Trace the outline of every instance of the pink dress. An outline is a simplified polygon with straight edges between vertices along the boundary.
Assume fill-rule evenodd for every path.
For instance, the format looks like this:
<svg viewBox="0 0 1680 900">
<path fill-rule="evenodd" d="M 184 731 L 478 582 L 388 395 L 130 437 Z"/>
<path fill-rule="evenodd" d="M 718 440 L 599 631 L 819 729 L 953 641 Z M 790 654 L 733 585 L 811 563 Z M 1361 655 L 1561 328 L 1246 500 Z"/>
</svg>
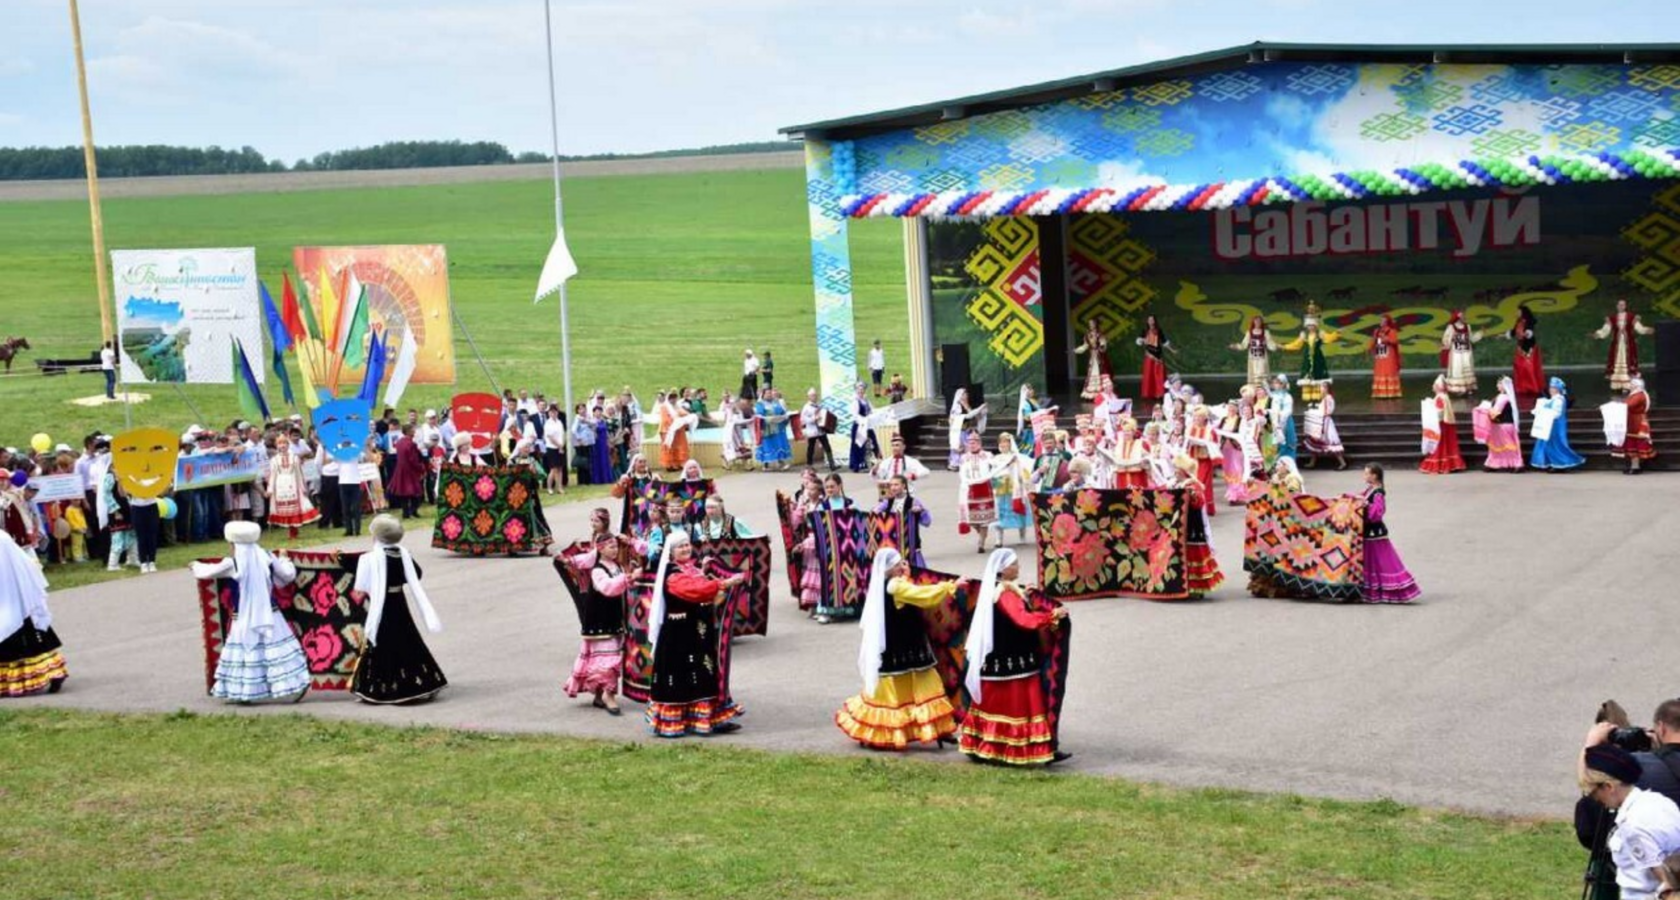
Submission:
<svg viewBox="0 0 1680 900">
<path fill-rule="evenodd" d="M 1363 594 L 1365 603 L 1407 603 L 1419 596 L 1421 592 L 1390 541 L 1384 518 L 1386 511 L 1386 491 L 1379 486 L 1367 490 L 1363 547 L 1364 553 Z"/>
</svg>

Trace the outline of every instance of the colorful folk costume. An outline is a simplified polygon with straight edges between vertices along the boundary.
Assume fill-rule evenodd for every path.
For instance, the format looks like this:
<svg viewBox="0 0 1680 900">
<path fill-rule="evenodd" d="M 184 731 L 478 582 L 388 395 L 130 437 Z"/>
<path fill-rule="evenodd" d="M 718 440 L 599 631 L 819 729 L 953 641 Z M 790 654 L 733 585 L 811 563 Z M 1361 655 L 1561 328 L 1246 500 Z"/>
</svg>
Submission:
<svg viewBox="0 0 1680 900">
<path fill-rule="evenodd" d="M 397 704 L 430 700 L 447 685 L 447 679 L 429 652 L 409 610 L 404 588 L 409 589 L 429 632 L 438 633 L 443 627 L 420 580 L 421 571 L 408 550 L 400 545 L 404 528 L 395 516 L 378 515 L 369 526 L 376 545 L 359 558 L 353 590 L 365 596 L 368 607 L 365 644 L 352 677 L 351 690 L 362 701 L 379 704 Z"/>
<path fill-rule="evenodd" d="M 971 422 L 984 416 L 983 407 L 976 409 L 969 404 L 966 388 L 959 388 L 954 392 L 953 401 L 948 416 L 948 445 L 949 451 L 948 468 L 953 471 L 957 470 L 961 463 Z"/>
<path fill-rule="evenodd" d="M 1046 407 L 1040 404 L 1032 395 L 1030 385 L 1022 384 L 1018 398 L 1015 438 L 1016 443 L 1027 455 L 1036 456 L 1042 451 L 1039 441 L 1039 430 L 1035 425 L 1035 414 L 1046 411 Z M 1053 413 L 1056 407 L 1047 407 Z"/>
<path fill-rule="evenodd" d="M 1516 324 L 1506 335 L 1516 343 L 1513 358 L 1513 380 L 1515 393 L 1518 398 L 1537 398 L 1546 393 L 1547 378 L 1544 374 L 1543 357 L 1536 333 L 1537 317 L 1527 305 L 1519 307 Z"/>
<path fill-rule="evenodd" d="M 1138 434 L 1136 421 L 1128 418 L 1122 424 L 1113 449 L 1109 454 L 1114 474 L 1112 484 L 1113 488 L 1145 488 L 1149 486 L 1149 468 L 1148 449 L 1144 441 Z"/>
<path fill-rule="evenodd" d="M 1264 320 L 1261 316 L 1253 316 L 1242 341 L 1231 345 L 1230 349 L 1244 351 L 1246 359 L 1247 384 L 1265 390 L 1270 377 L 1269 354 L 1282 348 L 1271 336 Z"/>
<path fill-rule="evenodd" d="M 996 519 L 996 501 L 991 479 L 991 454 L 982 449 L 978 437 L 970 436 L 968 440 L 968 450 L 959 458 L 959 484 L 958 532 L 965 535 L 977 530 L 982 534 L 980 546 L 984 545 L 986 530 Z"/>
<path fill-rule="evenodd" d="M 1246 505 L 1248 498 L 1248 481 L 1250 473 L 1263 465 L 1254 436 L 1254 419 L 1251 406 L 1246 396 L 1251 390 L 1245 385 L 1245 397 L 1239 402 L 1226 404 L 1215 433 L 1219 436 L 1222 454 L 1222 477 L 1225 483 L 1225 503 L 1232 506 Z"/>
<path fill-rule="evenodd" d="M 1420 590 L 1391 543 L 1384 519 L 1386 512 L 1386 491 L 1380 482 L 1366 489 L 1365 523 L 1363 530 L 1364 567 L 1363 574 L 1363 601 L 1369 603 L 1407 603 L 1419 596 Z"/>
<path fill-rule="evenodd" d="M 853 400 L 849 439 L 850 445 L 848 467 L 850 471 L 859 473 L 869 471 L 872 459 L 878 459 L 882 456 L 880 445 L 874 429 L 874 410 L 860 385 Z"/>
<path fill-rule="evenodd" d="M 1077 354 L 1087 354 L 1087 371 L 1081 398 L 1092 399 L 1099 395 L 1103 378 L 1112 375 L 1108 358 L 1108 340 L 1102 333 L 1094 318 L 1089 323 L 1084 341 L 1073 350 Z"/>
<path fill-rule="evenodd" d="M 1164 361 L 1164 352 L 1172 347 L 1171 342 L 1152 314 L 1146 318 L 1144 334 L 1135 340 L 1143 350 L 1140 390 L 1139 396 L 1145 401 L 1160 400 L 1165 392 L 1167 370 Z"/>
<path fill-rule="evenodd" d="M 301 463 L 288 444 L 280 444 L 269 461 L 268 490 L 271 504 L 268 516 L 270 527 L 289 527 L 295 537 L 296 528 L 319 521 L 321 514 L 309 498 Z"/>
<path fill-rule="evenodd" d="M 1472 331 L 1463 319 L 1461 311 L 1455 310 L 1443 334 L 1441 342 L 1441 362 L 1446 371 L 1444 377 L 1448 393 L 1455 395 L 1465 395 L 1475 391 L 1474 345 L 1484 337 L 1481 332 Z"/>
<path fill-rule="evenodd" d="M 1625 399 L 1625 427 L 1622 441 L 1613 445 L 1612 456 L 1625 461 L 1627 474 L 1639 474 L 1642 470 L 1641 465 L 1644 460 L 1653 459 L 1656 455 L 1652 443 L 1648 416 L 1650 401 L 1642 378 L 1636 375 L 1629 379 L 1628 393 Z"/>
<path fill-rule="evenodd" d="M 52 627 L 52 617 L 47 602 L 47 582 L 36 562 L 24 553 L 8 532 L 0 530 L 0 699 L 58 692 L 68 675 L 59 639 Z"/>
<path fill-rule="evenodd" d="M 787 426 L 788 415 L 786 407 L 778 397 L 766 399 L 763 395 L 754 405 L 755 447 L 755 460 L 765 468 L 786 468 L 792 457 L 792 448 Z"/>
<path fill-rule="evenodd" d="M 1553 471 L 1564 471 L 1584 465 L 1585 459 L 1573 450 L 1568 439 L 1568 409 L 1571 404 L 1567 387 L 1563 379 L 1553 376 L 1548 383 L 1548 396 L 1539 400 L 1533 410 L 1534 421 L 1530 433 L 1535 440 L 1530 456 L 1529 464 L 1532 468 Z"/>
<path fill-rule="evenodd" d="M 1339 460 L 1339 468 L 1345 468 L 1344 449 L 1335 419 L 1336 402 L 1327 382 L 1322 388 L 1319 401 L 1308 408 L 1304 416 L 1302 444 L 1313 461 L 1322 456 Z"/>
<path fill-rule="evenodd" d="M 1422 402 L 1420 406 L 1423 432 L 1422 447 L 1424 457 L 1419 470 L 1428 474 L 1449 474 L 1464 470 L 1466 466 L 1460 451 L 1460 442 L 1452 400 L 1448 392 L 1445 376 L 1438 376 L 1435 381 L 1433 398 Z"/>
<path fill-rule="evenodd" d="M 1372 361 L 1372 399 L 1400 399 L 1402 395 L 1401 378 L 1402 360 L 1399 341 L 1399 331 L 1391 315 L 1385 313 L 1381 322 L 1372 333 L 1368 348 Z"/>
<path fill-rule="evenodd" d="M 579 589 L 573 597 L 581 632 L 581 645 L 569 677 L 562 688 L 569 698 L 583 693 L 594 693 L 594 705 L 616 716 L 620 713 L 612 698 L 619 692 L 623 666 L 626 614 L 625 599 L 632 582 L 632 574 L 620 566 L 619 540 L 608 532 L 595 538 L 593 550 L 567 559 L 559 555 L 554 557 L 555 567 L 572 566 Z M 636 558 L 633 548 L 625 558 Z"/>
<path fill-rule="evenodd" d="M 1498 381 L 1499 393 L 1491 403 L 1485 403 L 1474 411 L 1476 437 L 1489 448 L 1482 468 L 1489 471 L 1522 471 L 1524 464 L 1520 442 L 1520 410 L 1513 378 L 1502 375 Z"/>
<path fill-rule="evenodd" d="M 1191 457 L 1182 455 L 1174 461 L 1180 477 L 1177 487 L 1185 490 L 1189 498 L 1184 559 L 1186 585 L 1191 599 L 1200 599 L 1223 583 L 1224 578 L 1210 544 L 1206 498 L 1208 492 L 1199 475 L 1199 461 Z"/>
<path fill-rule="evenodd" d="M 819 486 L 814 495 L 808 490 L 802 490 L 793 502 L 793 509 L 789 529 L 790 538 L 800 558 L 797 601 L 800 609 L 815 618 L 822 593 L 822 567 L 816 545 L 816 535 L 807 522 L 807 514 L 824 508 L 824 499 Z"/>
<path fill-rule="evenodd" d="M 913 742 L 927 744 L 951 743 L 957 730 L 956 709 L 938 672 L 921 609 L 933 607 L 955 595 L 958 585 L 955 580 L 919 586 L 909 580 L 908 564 L 895 549 L 882 547 L 874 556 L 861 624 L 863 636 L 857 663 L 863 682 L 862 693 L 847 699 L 834 716 L 835 723 L 848 737 L 871 749 L 903 751 Z"/>
<path fill-rule="evenodd" d="M 1303 330 L 1296 339 L 1283 346 L 1284 351 L 1301 351 L 1299 382 L 1302 400 L 1309 403 L 1322 397 L 1324 386 L 1330 383 L 1331 379 L 1323 345 L 1339 340 L 1339 334 L 1321 330 L 1318 321 L 1318 306 L 1309 302 Z"/>
<path fill-rule="evenodd" d="M 290 559 L 272 556 L 260 546 L 261 528 L 254 522 L 228 522 L 223 535 L 232 547 L 232 555 L 215 563 L 193 563 L 192 572 L 199 579 L 230 578 L 237 585 L 236 614 L 227 632 L 210 691 L 212 697 L 238 703 L 301 699 L 312 683 L 308 662 L 298 638 L 276 608 L 273 595 L 275 586 L 289 584 L 297 578 L 297 571 Z"/>
<path fill-rule="evenodd" d="M 689 458 L 689 433 L 698 422 L 698 416 L 683 409 L 670 397 L 658 407 L 661 465 L 668 471 L 679 471 Z"/>
<path fill-rule="evenodd" d="M 1287 378 L 1281 374 L 1273 377 L 1268 406 L 1269 420 L 1276 456 L 1294 459 L 1297 455 L 1297 439 L 1296 428 L 1293 418 L 1293 397 L 1289 390 Z"/>
<path fill-rule="evenodd" d="M 1639 374 L 1640 370 L 1636 337 L 1640 335 L 1651 335 L 1655 330 L 1644 325 L 1638 316 L 1627 309 L 1624 301 L 1618 301 L 1616 312 L 1607 317 L 1603 326 L 1594 333 L 1594 338 L 1609 339 L 1610 343 L 1605 371 L 1612 391 L 1626 390 L 1630 378 Z"/>
<path fill-rule="evenodd" d="M 890 496 L 879 503 L 875 510 L 876 514 L 893 517 L 896 521 L 893 533 L 900 536 L 901 545 L 897 548 L 912 566 L 925 568 L 926 564 L 920 545 L 920 532 L 932 525 L 932 515 L 919 499 L 905 494 L 900 496 Z M 816 593 L 820 591 L 821 578 L 818 573 L 811 603 L 814 608 Z M 815 552 L 813 548 L 811 559 L 815 560 Z M 812 569 L 817 568 L 813 562 Z"/>
<path fill-rule="evenodd" d="M 1182 442 L 1185 451 L 1196 465 L 1196 476 L 1201 488 L 1197 493 L 1201 509 L 1209 516 L 1216 515 L 1213 484 L 1216 458 L 1220 456 L 1217 433 L 1210 423 L 1211 412 L 1204 406 L 1197 406 L 1192 409 L 1190 424 L 1185 430 Z"/>
<path fill-rule="evenodd" d="M 728 733 L 739 728 L 735 720 L 743 710 L 730 698 L 719 655 L 726 652 L 727 632 L 719 628 L 717 608 L 741 575 L 719 580 L 706 576 L 692 556 L 692 545 L 686 532 L 676 531 L 669 537 L 666 552 L 661 555 L 648 629 L 648 642 L 653 646 L 652 683 L 646 714 L 650 728 L 658 737 L 675 738 L 690 734 Z"/>
<path fill-rule="evenodd" d="M 988 560 L 966 643 L 965 687 L 970 703 L 959 729 L 959 750 L 978 761 L 1012 765 L 1047 765 L 1068 757 L 1057 749 L 1057 723 L 1045 677 L 1050 660 L 1046 659 L 1044 634 L 1060 627 L 1066 612 L 1058 603 L 1044 609 L 1030 608 L 1023 589 L 1011 579 L 1019 570 L 1015 551 L 999 547 Z"/>
<path fill-rule="evenodd" d="M 1006 433 L 999 437 L 1000 452 L 992 457 L 990 470 L 992 491 L 995 499 L 996 519 L 989 527 L 995 531 L 999 547 L 1003 544 L 1006 530 L 1016 530 L 1024 542 L 1032 525 L 1030 506 L 1031 476 L 1032 460 L 1019 452 L 1012 436 Z"/>
</svg>

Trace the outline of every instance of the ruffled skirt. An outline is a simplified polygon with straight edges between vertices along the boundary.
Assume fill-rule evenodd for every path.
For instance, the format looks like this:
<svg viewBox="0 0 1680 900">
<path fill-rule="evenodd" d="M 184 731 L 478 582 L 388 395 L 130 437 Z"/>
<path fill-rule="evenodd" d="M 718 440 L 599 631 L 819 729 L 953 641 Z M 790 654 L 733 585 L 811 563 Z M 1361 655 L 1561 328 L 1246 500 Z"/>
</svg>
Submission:
<svg viewBox="0 0 1680 900">
<path fill-rule="evenodd" d="M 568 697 L 575 697 L 583 693 L 593 693 L 597 691 L 613 694 L 618 693 L 623 664 L 623 638 L 616 636 L 583 639 L 570 676 L 562 688 Z"/>
<path fill-rule="evenodd" d="M 980 760 L 1011 765 L 1043 765 L 1054 761 L 1055 738 L 1042 681 L 1036 672 L 1022 677 L 1005 680 L 984 680 L 982 687 L 982 701 L 972 705 L 958 730 L 959 748 L 963 753 Z"/>
<path fill-rule="evenodd" d="M 1490 426 L 1487 443 L 1488 453 L 1483 465 L 1486 469 L 1501 470 L 1520 470 L 1525 467 L 1516 427 L 1508 423 L 1501 423 Z"/>
<path fill-rule="evenodd" d="M 229 642 L 225 644 L 218 662 L 210 696 L 238 703 L 299 699 L 308 689 L 311 681 L 306 657 L 297 638 L 283 622 L 275 628 L 275 635 L 251 647 Z"/>
<path fill-rule="evenodd" d="M 835 714 L 836 725 L 850 738 L 871 749 L 905 750 L 911 742 L 932 743 L 956 733 L 955 710 L 945 692 L 944 685 L 933 668 L 882 676 L 872 695 L 859 694 L 848 699 Z"/>
<path fill-rule="evenodd" d="M 60 650 L 61 642 L 52 628 L 37 630 L 30 619 L 25 619 L 21 629 L 0 643 L 0 698 L 10 698 L 56 692 L 67 678 L 67 666 Z"/>
<path fill-rule="evenodd" d="M 717 727 L 742 715 L 743 711 L 732 699 L 709 698 L 687 703 L 649 702 L 646 715 L 649 726 L 657 737 L 674 738 L 690 734 L 707 735 L 713 733 Z"/>
<path fill-rule="evenodd" d="M 1363 585 L 1364 601 L 1368 603 L 1407 603 L 1419 596 L 1421 591 L 1387 537 L 1368 538 L 1364 539 L 1364 578 Z"/>
</svg>

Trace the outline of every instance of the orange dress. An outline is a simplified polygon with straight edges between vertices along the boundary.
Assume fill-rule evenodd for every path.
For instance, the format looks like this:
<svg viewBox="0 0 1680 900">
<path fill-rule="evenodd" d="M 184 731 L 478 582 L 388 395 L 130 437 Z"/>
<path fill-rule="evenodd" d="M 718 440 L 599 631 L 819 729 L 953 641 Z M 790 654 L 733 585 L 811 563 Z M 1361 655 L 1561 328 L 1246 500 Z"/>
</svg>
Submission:
<svg viewBox="0 0 1680 900">
<path fill-rule="evenodd" d="M 670 403 L 658 407 L 661 467 L 669 471 L 680 471 L 689 459 L 689 441 L 687 428 L 680 430 L 674 437 L 667 439 L 674 426 L 677 415 Z"/>
</svg>

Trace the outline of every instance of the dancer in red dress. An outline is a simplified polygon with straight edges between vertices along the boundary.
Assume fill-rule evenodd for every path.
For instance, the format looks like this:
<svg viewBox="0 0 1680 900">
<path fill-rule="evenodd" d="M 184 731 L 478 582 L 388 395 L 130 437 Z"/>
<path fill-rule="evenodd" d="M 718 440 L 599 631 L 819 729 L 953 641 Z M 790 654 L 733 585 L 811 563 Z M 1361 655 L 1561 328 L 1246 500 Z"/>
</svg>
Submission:
<svg viewBox="0 0 1680 900">
<path fill-rule="evenodd" d="M 1206 406 L 1199 405 L 1192 408 L 1189 428 L 1185 429 L 1184 444 L 1187 453 L 1197 466 L 1196 477 L 1201 487 L 1199 494 L 1201 508 L 1210 516 L 1216 515 L 1213 488 L 1215 459 L 1221 457 L 1217 434 L 1210 422 L 1210 412 Z"/>
<path fill-rule="evenodd" d="M 971 703 L 959 728 L 959 750 L 977 761 L 1011 765 L 1049 765 L 1070 756 L 1056 749 L 1056 726 L 1042 676 L 1046 664 L 1039 632 L 1058 628 L 1068 613 L 1058 604 L 1047 610 L 1029 609 L 1023 590 L 1014 582 L 1020 572 L 1016 552 L 999 547 L 988 560 L 966 646 L 967 670 L 964 681 Z"/>
<path fill-rule="evenodd" d="M 1463 470 L 1467 467 L 1460 453 L 1459 437 L 1451 399 L 1447 389 L 1447 377 L 1438 375 L 1433 387 L 1434 395 L 1433 401 L 1424 401 L 1432 404 L 1436 414 L 1438 433 L 1437 442 L 1422 461 L 1419 469 L 1426 474 L 1449 474 Z"/>
<path fill-rule="evenodd" d="M 1223 584 L 1224 577 L 1209 543 L 1208 519 L 1196 508 L 1200 507 L 1211 516 L 1211 505 L 1205 502 L 1212 494 L 1204 485 L 1198 471 L 1198 461 L 1188 456 L 1180 455 L 1173 461 L 1180 478 L 1177 486 L 1187 491 L 1190 500 L 1184 561 L 1186 583 L 1190 597 L 1197 600 Z"/>
<path fill-rule="evenodd" d="M 1372 399 L 1398 399 L 1402 397 L 1402 390 L 1400 376 L 1402 362 L 1399 344 L 1399 331 L 1391 315 L 1385 313 L 1381 322 L 1373 332 L 1368 347 L 1373 366 Z"/>
<path fill-rule="evenodd" d="M 1517 322 L 1513 328 L 1507 332 L 1507 337 L 1516 342 L 1513 360 L 1513 383 L 1518 402 L 1531 402 L 1545 394 L 1547 381 L 1543 369 L 1543 356 L 1536 335 L 1536 316 L 1526 304 L 1519 307 Z"/>
<path fill-rule="evenodd" d="M 1642 378 L 1636 375 L 1629 379 L 1628 393 L 1625 400 L 1627 411 L 1626 433 L 1623 442 L 1612 450 L 1613 457 L 1626 460 L 1625 474 L 1636 475 L 1642 472 L 1641 463 L 1656 456 L 1651 440 L 1648 413 L 1650 401 Z"/>
<path fill-rule="evenodd" d="M 1144 333 L 1137 340 L 1137 344 L 1144 349 L 1140 395 L 1144 400 L 1159 400 L 1163 396 L 1166 379 L 1166 369 L 1163 358 L 1164 351 L 1171 347 L 1171 343 L 1152 313 L 1146 317 Z"/>
<path fill-rule="evenodd" d="M 1613 392 L 1626 389 L 1631 378 L 1640 374 L 1636 336 L 1641 335 L 1651 335 L 1655 330 L 1643 325 L 1637 314 L 1629 311 L 1626 299 L 1618 299 L 1615 313 L 1607 317 L 1603 326 L 1593 334 L 1596 338 L 1611 340 L 1605 373 Z"/>
</svg>

